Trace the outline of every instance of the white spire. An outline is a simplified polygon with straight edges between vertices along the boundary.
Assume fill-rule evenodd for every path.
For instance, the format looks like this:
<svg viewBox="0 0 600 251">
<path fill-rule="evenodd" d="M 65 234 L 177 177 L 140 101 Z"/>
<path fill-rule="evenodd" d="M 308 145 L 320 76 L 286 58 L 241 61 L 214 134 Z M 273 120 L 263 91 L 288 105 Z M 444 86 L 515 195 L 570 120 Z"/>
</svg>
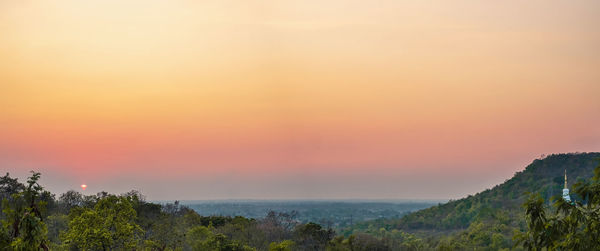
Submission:
<svg viewBox="0 0 600 251">
<path fill-rule="evenodd" d="M 563 195 L 563 199 L 568 202 L 572 202 L 571 201 L 569 193 L 569 190 L 567 184 L 567 179 L 566 168 L 565 170 L 564 184 Z"/>
<path fill-rule="evenodd" d="M 564 180 L 564 189 L 568 189 L 567 182 L 567 177 L 566 168 L 564 171 L 564 177 L 565 175 Z"/>
</svg>

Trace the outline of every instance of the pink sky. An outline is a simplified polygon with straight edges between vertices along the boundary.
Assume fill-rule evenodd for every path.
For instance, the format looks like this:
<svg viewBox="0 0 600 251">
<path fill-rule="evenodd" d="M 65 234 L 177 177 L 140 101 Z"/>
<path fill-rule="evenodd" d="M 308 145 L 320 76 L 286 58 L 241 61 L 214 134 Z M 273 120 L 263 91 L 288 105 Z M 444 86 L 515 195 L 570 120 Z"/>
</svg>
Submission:
<svg viewBox="0 0 600 251">
<path fill-rule="evenodd" d="M 499 2 L 457 1 L 380 1 L 374 4 L 361 1 L 303 1 L 299 2 L 261 1 L 252 4 L 242 1 L 137 1 L 0 1 L 0 169 L 24 178 L 29 170 L 41 171 L 45 186 L 57 194 L 87 184 L 86 194 L 103 190 L 118 193 L 137 188 L 151 199 L 306 198 L 367 198 L 438 199 L 457 198 L 501 183 L 544 153 L 600 151 L 600 4 L 596 1 L 505 1 Z"/>
</svg>

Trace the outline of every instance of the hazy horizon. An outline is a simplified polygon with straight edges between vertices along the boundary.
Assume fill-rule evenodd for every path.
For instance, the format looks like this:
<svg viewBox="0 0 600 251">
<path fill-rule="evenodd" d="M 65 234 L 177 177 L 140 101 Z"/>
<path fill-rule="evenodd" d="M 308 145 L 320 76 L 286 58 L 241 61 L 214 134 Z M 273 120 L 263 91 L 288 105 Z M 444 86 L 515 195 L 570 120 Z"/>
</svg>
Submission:
<svg viewBox="0 0 600 251">
<path fill-rule="evenodd" d="M 41 184 L 57 194 L 87 184 L 86 195 L 102 191 L 122 193 L 136 188 L 151 200 L 252 198 L 257 199 L 456 199 L 498 185 L 543 154 L 600 151 L 600 28 L 600 1 L 511 1 L 493 2 L 465 1 L 319 1 L 281 2 L 132 0 L 128 1 L 0 1 L 0 170 L 24 180 L 30 170 L 42 172 Z"/>
</svg>

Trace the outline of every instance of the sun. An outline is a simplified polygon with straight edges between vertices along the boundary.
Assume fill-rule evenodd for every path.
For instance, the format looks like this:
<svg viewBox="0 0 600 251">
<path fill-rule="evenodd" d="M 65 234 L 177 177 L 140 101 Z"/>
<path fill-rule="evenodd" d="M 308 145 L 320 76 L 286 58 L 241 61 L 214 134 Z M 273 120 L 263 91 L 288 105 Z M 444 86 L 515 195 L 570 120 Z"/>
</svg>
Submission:
<svg viewBox="0 0 600 251">
<path fill-rule="evenodd" d="M 87 185 L 86 184 L 82 184 L 81 187 L 84 191 L 87 187 Z"/>
</svg>

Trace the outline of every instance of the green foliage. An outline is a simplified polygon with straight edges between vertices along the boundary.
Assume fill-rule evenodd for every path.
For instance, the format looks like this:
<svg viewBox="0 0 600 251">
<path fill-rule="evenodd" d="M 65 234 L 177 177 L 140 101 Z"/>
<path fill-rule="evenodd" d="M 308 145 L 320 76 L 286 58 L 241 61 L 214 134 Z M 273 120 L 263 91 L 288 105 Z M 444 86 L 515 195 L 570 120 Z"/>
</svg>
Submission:
<svg viewBox="0 0 600 251">
<path fill-rule="evenodd" d="M 600 249 L 600 165 L 594 171 L 594 176 L 590 182 L 578 182 L 574 187 L 574 193 L 577 197 L 585 199 L 582 201 L 568 202 L 559 197 L 554 205 L 555 211 L 552 215 L 544 205 L 544 200 L 538 195 L 532 195 L 524 204 L 526 211 L 527 231 L 515 234 L 515 240 L 524 247 L 529 250 L 596 250 Z"/>
<path fill-rule="evenodd" d="M 101 250 L 124 249 L 134 249 L 140 239 L 142 229 L 135 223 L 136 213 L 132 206 L 132 202 L 130 197 L 122 197 L 110 195 L 98 200 L 93 209 L 87 208 L 79 208 L 79 210 L 73 210 L 70 215 L 69 229 L 61 238 L 66 245 L 84 250 Z"/>
<path fill-rule="evenodd" d="M 248 246 L 242 244 L 236 241 L 232 241 L 222 234 L 216 234 L 211 231 L 212 227 L 196 226 L 189 230 L 188 235 L 188 242 L 192 249 L 192 250 L 205 251 L 226 251 L 245 251 L 256 250 Z"/>
<path fill-rule="evenodd" d="M 68 228 L 69 219 L 67 215 L 61 214 L 53 214 L 55 215 L 50 215 L 45 221 L 48 227 L 48 238 L 50 242 L 55 243 L 60 243 L 60 233 L 66 231 Z"/>
<path fill-rule="evenodd" d="M 144 237 L 145 240 L 151 240 L 159 246 L 158 250 L 176 250 L 182 248 L 185 241 L 185 233 L 188 226 L 185 216 L 189 212 L 182 208 L 181 208 L 177 202 L 173 204 L 168 204 L 163 206 L 156 204 L 139 201 L 137 202 L 135 207 L 139 216 L 137 221 L 146 231 Z"/>
<path fill-rule="evenodd" d="M 304 224 L 297 226 L 294 232 L 297 248 L 304 250 L 324 250 L 330 240 L 334 237 L 335 233 L 330 229 L 328 230 L 324 229 L 319 225 L 311 222 L 311 223 Z"/>
<path fill-rule="evenodd" d="M 46 191 L 37 183 L 40 178 L 40 173 L 31 172 L 32 174 L 27 181 L 27 186 L 20 186 L 14 184 L 8 184 L 12 188 L 13 193 L 10 198 L 3 198 L 2 207 L 3 216 L 1 222 L 4 230 L 0 233 L 2 238 L 0 242 L 6 247 L 10 247 L 15 250 L 29 250 L 48 249 L 47 242 L 47 229 L 46 225 L 43 221 L 43 214 L 47 202 L 41 199 L 43 197 L 50 197 Z M 9 183 L 16 182 L 16 179 L 9 179 L 8 174 L 2 179 Z"/>
<path fill-rule="evenodd" d="M 195 250 L 209 250 L 213 249 L 214 241 L 214 235 L 210 229 L 206 227 L 202 226 L 198 226 L 189 230 L 187 236 L 189 245 Z"/>
<path fill-rule="evenodd" d="M 292 251 L 295 244 L 293 241 L 289 240 L 283 240 L 285 241 L 277 242 L 272 242 L 269 246 L 269 251 Z"/>
<path fill-rule="evenodd" d="M 6 175 L 1 177 L 0 178 L 0 199 L 2 200 L 11 198 L 13 194 L 21 193 L 24 189 L 25 191 L 25 186 L 17 181 L 19 180 L 15 178 L 11 178 L 7 172 Z"/>
</svg>

